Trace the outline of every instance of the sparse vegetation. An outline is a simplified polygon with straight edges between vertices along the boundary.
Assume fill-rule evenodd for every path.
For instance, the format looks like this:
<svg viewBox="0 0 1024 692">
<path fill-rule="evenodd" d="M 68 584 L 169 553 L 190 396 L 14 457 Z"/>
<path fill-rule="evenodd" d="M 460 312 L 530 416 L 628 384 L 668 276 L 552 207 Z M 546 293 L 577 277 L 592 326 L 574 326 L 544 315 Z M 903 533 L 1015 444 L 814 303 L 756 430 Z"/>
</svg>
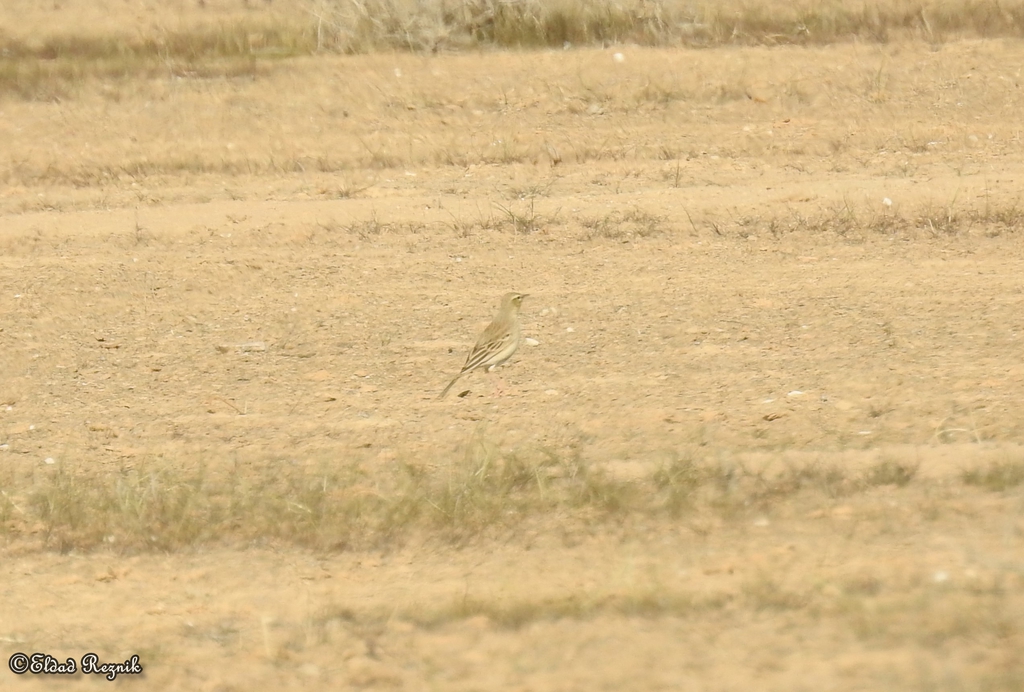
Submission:
<svg viewBox="0 0 1024 692">
<path fill-rule="evenodd" d="M 8 474 L 0 499 L 0 514 L 10 538 L 41 530 L 44 545 L 57 551 L 86 550 L 105 545 L 116 550 L 172 550 L 196 544 L 277 541 L 324 549 L 378 546 L 418 532 L 456 542 L 511 529 L 533 517 L 558 515 L 570 521 L 670 516 L 709 512 L 730 520 L 770 511 L 800 495 L 815 503 L 826 503 L 882 485 L 906 486 L 913 479 L 917 467 L 885 460 L 857 473 L 822 463 L 789 464 L 776 471 L 678 457 L 643 478 L 623 478 L 571 451 L 563 454 L 547 450 L 501 451 L 493 444 L 479 439 L 470 443 L 461 457 L 433 466 L 399 462 L 371 475 L 354 465 L 323 463 L 310 471 L 273 461 L 257 468 L 220 470 L 203 467 L 189 472 L 153 463 L 123 470 L 113 475 L 73 474 L 61 466 L 23 482 Z M 1000 489 L 1024 482 L 1024 473 L 1017 464 L 964 475 L 965 482 Z M 16 503 L 28 511 L 12 512 Z"/>
<path fill-rule="evenodd" d="M 316 46 L 310 27 L 299 28 L 282 25 L 236 25 L 209 27 L 203 26 L 151 35 L 95 36 L 76 34 L 55 35 L 33 42 L 0 35 L 0 98 L 12 97 L 30 100 L 52 100 L 69 96 L 76 84 L 85 79 L 111 79 L 173 77 L 204 79 L 219 77 L 256 77 L 269 61 L 311 52 Z"/>
<path fill-rule="evenodd" d="M 645 238 L 657 235 L 665 231 L 667 221 L 666 217 L 653 214 L 639 208 L 635 207 L 625 212 L 612 212 L 600 218 L 581 218 L 580 223 L 585 230 L 581 238 L 587 240 L 598 238 L 626 241 L 638 238 Z"/>
<path fill-rule="evenodd" d="M 993 237 L 1024 231 L 1024 215 L 1015 199 L 999 205 L 987 203 L 981 206 L 966 202 L 953 202 L 946 206 L 939 207 L 934 204 L 926 204 L 909 213 L 867 210 L 847 204 L 829 206 L 812 215 L 791 211 L 769 215 L 747 215 L 728 221 L 717 219 L 693 220 L 693 227 L 699 230 L 711 230 L 717 235 L 735 234 L 744 238 L 765 235 L 776 239 L 795 233 L 804 233 L 828 235 L 849 240 L 866 240 L 879 237 L 922 238 L 956 237 L 971 234 Z"/>
<path fill-rule="evenodd" d="M 398 50 L 421 52 L 487 47 L 520 48 L 606 45 L 624 43 L 648 46 L 681 46 L 823 44 L 854 40 L 882 43 L 906 37 L 936 44 L 962 37 L 1024 37 L 1024 5 L 987 0 L 850 3 L 748 3 L 737 1 L 698 6 L 673 0 L 613 2 L 460 0 L 454 3 L 401 0 L 321 0 L 311 6 L 297 6 L 274 19 L 246 20 L 140 33 L 89 35 L 56 32 L 38 39 L 0 34 L 0 97 L 48 100 L 66 97 L 81 79 L 169 76 L 197 78 L 245 76 L 255 78 L 270 60 L 322 52 L 361 53 Z"/>
<path fill-rule="evenodd" d="M 958 2 L 934 2 L 810 3 L 747 3 L 738 0 L 699 6 L 672 0 L 612 2 L 583 2 L 576 0 L 501 2 L 494 0 L 463 0 L 453 3 L 400 0 L 320 0 L 313 12 L 317 49 L 356 53 L 384 50 L 436 51 L 475 47 L 557 47 L 631 43 L 648 46 L 680 45 L 702 47 L 726 44 L 754 45 L 819 44 L 853 40 L 884 42 L 906 37 L 938 43 L 962 36 L 983 37 L 1020 36 L 1024 28 L 1024 8 L 988 0 L 962 0 Z"/>
<path fill-rule="evenodd" d="M 370 240 L 385 235 L 397 233 L 412 234 L 422 232 L 425 228 L 424 224 L 408 223 L 394 223 L 381 221 L 374 211 L 369 218 L 348 224 L 342 227 L 345 232 L 356 236 L 362 240 Z M 329 230 L 325 227 L 321 226 L 325 230 Z"/>
<path fill-rule="evenodd" d="M 864 481 L 868 486 L 891 485 L 902 487 L 911 482 L 918 472 L 918 465 L 903 463 L 889 459 L 885 459 L 870 467 L 864 477 Z"/>
<path fill-rule="evenodd" d="M 354 465 L 323 463 L 314 469 L 281 471 L 279 462 L 268 462 L 263 467 L 214 472 L 206 466 L 189 472 L 149 463 L 108 476 L 72 474 L 61 465 L 24 481 L 8 473 L 0 490 L 0 523 L 9 539 L 40 533 L 46 547 L 60 551 L 93 549 L 104 545 L 117 551 L 172 550 L 196 544 L 279 541 L 320 549 L 364 548 L 384 545 L 417 533 L 457 543 L 512 529 L 531 518 L 559 516 L 567 521 L 620 520 L 627 517 L 678 517 L 711 513 L 728 521 L 771 512 L 800 496 L 812 504 L 826 504 L 884 485 L 904 488 L 915 480 L 918 464 L 884 459 L 858 471 L 821 463 L 787 464 L 775 470 L 697 460 L 686 454 L 656 468 L 647 477 L 624 479 L 572 452 L 561 454 L 548 450 L 501 451 L 493 444 L 479 439 L 469 444 L 462 456 L 434 466 L 400 462 L 371 475 Z M 1005 461 L 963 471 L 962 482 L 994 491 L 1010 490 L 1024 483 L 1024 463 Z"/>
<path fill-rule="evenodd" d="M 1018 460 L 1007 460 L 965 470 L 962 475 L 963 482 L 969 485 L 978 486 L 993 491 L 1004 491 L 1024 484 L 1024 461 Z"/>
<path fill-rule="evenodd" d="M 523 204 L 514 204 L 505 205 L 498 203 L 494 204 L 498 211 L 496 227 L 506 229 L 516 234 L 531 234 L 543 230 L 545 226 L 555 221 L 540 214 L 536 209 L 535 200 L 531 197 Z"/>
<path fill-rule="evenodd" d="M 565 618 L 584 619 L 610 614 L 632 617 L 662 617 L 669 616 L 686 617 L 721 609 L 733 600 L 724 594 L 697 594 L 662 588 L 638 588 L 632 592 L 588 595 L 576 594 L 552 598 L 522 599 L 510 600 L 467 596 L 434 605 L 411 608 L 399 613 L 389 612 L 366 612 L 356 613 L 351 610 L 330 608 L 318 618 L 319 625 L 340 618 L 354 625 L 363 627 L 381 624 L 390 618 L 399 618 L 427 629 L 439 628 L 469 618 L 482 616 L 499 628 L 516 629 L 535 622 Z"/>
<path fill-rule="evenodd" d="M 754 610 L 771 610 L 775 611 L 798 610 L 806 607 L 811 598 L 811 593 L 801 593 L 787 589 L 770 576 L 762 574 L 744 584 L 743 593 L 747 601 Z"/>
<path fill-rule="evenodd" d="M 326 607 L 310 625 L 321 630 L 329 623 L 341 621 L 351 631 L 381 631 L 389 621 L 400 620 L 431 631 L 472 618 L 485 617 L 489 627 L 517 630 L 533 623 L 565 619 L 584 620 L 611 615 L 644 618 L 694 618 L 730 610 L 787 612 L 817 619 L 823 616 L 843 620 L 862 641 L 901 641 L 909 638 L 930 645 L 965 636 L 985 636 L 997 631 L 1004 639 L 1019 636 L 1021 629 L 1014 617 L 1002 610 L 1007 604 L 1006 589 L 973 590 L 967 587 L 941 596 L 956 601 L 956 607 L 941 608 L 927 585 L 913 579 L 898 584 L 867 573 L 846 581 L 842 590 L 793 578 L 794 584 L 785 584 L 772 574 L 760 573 L 741 583 L 738 593 L 726 588 L 696 592 L 661 584 L 639 584 L 632 589 L 595 593 L 574 593 L 550 597 L 505 597 L 465 595 L 438 603 L 414 603 L 401 608 L 355 610 L 338 606 Z"/>
</svg>

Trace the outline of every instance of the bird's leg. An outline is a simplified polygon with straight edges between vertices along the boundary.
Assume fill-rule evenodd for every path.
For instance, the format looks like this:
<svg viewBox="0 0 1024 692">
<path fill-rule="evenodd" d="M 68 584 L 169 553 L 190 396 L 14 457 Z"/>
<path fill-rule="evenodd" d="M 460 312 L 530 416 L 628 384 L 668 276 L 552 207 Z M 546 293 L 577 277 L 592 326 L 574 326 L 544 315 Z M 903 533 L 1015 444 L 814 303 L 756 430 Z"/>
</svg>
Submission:
<svg viewBox="0 0 1024 692">
<path fill-rule="evenodd" d="M 505 392 L 506 383 L 504 379 L 500 373 L 500 368 L 499 371 L 494 373 L 495 382 L 494 385 L 494 396 L 499 397 L 504 396 Z"/>
</svg>

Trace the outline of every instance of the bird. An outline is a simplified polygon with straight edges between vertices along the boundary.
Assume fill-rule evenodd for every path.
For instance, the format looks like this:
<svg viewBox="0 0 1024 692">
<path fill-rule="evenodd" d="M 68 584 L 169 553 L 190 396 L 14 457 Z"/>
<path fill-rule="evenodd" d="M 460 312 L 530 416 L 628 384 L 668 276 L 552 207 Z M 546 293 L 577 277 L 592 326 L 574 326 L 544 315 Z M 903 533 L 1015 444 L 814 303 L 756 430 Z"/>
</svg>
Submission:
<svg viewBox="0 0 1024 692">
<path fill-rule="evenodd" d="M 442 391 L 438 398 L 443 398 L 461 377 L 478 368 L 484 367 L 489 372 L 506 362 L 517 351 L 522 333 L 519 322 L 519 314 L 522 302 L 528 295 L 516 292 L 509 292 L 502 297 L 499 311 L 492 321 L 484 330 L 469 354 L 461 370 Z"/>
</svg>

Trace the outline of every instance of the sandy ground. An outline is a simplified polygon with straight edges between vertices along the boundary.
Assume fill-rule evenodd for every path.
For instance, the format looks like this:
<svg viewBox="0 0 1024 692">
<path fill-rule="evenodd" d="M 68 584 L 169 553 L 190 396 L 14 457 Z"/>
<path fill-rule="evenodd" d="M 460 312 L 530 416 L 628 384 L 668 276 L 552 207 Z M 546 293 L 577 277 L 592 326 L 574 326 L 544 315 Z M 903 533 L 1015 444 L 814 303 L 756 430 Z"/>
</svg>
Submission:
<svg viewBox="0 0 1024 692">
<path fill-rule="evenodd" d="M 376 550 L 316 552 L 289 546 L 198 546 L 166 554 L 108 549 L 58 554 L 33 523 L 11 513 L 0 547 L 0 649 L 120 661 L 138 653 L 146 676 L 121 682 L 159 689 L 364 689 L 1007 690 L 1024 688 L 1024 495 L 963 485 L 960 473 L 979 464 L 1020 461 L 1024 278 L 1019 227 L 1012 226 L 1023 178 L 1019 44 L 965 44 L 699 51 L 605 50 L 451 56 L 319 57 L 263 66 L 255 79 L 87 81 L 59 102 L 4 101 L 0 137 L 7 145 L 0 196 L 0 479 L 16 495 L 57 466 L 100 478 L 140 464 L 303 467 L 355 461 L 372 470 L 399 459 L 437 466 L 478 438 L 507 450 L 539 448 L 578 455 L 624 473 L 685 452 L 704 462 L 775 466 L 815 460 L 857 468 L 890 458 L 920 465 L 915 481 L 846 498 L 804 497 L 735 516 L 631 517 L 591 524 L 539 515 L 509 535 L 485 536 L 454 546 L 425 534 Z M 436 398 L 506 290 L 529 292 L 523 315 L 526 344 L 504 370 L 501 396 L 491 375 L 473 374 L 445 401 Z M 65 684 L 2 671 L 0 689 L 32 689 Z"/>
</svg>

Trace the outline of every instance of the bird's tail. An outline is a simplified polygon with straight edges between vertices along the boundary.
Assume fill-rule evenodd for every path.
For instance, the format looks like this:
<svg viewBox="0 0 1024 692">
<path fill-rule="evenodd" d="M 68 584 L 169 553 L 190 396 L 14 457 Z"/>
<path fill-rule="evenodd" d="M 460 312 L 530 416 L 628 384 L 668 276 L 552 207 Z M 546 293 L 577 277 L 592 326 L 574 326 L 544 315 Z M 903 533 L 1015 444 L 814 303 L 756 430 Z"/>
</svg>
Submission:
<svg viewBox="0 0 1024 692">
<path fill-rule="evenodd" d="M 461 377 L 462 373 L 454 377 L 439 395 L 438 399 L 444 398 L 449 391 L 454 385 Z"/>
</svg>

